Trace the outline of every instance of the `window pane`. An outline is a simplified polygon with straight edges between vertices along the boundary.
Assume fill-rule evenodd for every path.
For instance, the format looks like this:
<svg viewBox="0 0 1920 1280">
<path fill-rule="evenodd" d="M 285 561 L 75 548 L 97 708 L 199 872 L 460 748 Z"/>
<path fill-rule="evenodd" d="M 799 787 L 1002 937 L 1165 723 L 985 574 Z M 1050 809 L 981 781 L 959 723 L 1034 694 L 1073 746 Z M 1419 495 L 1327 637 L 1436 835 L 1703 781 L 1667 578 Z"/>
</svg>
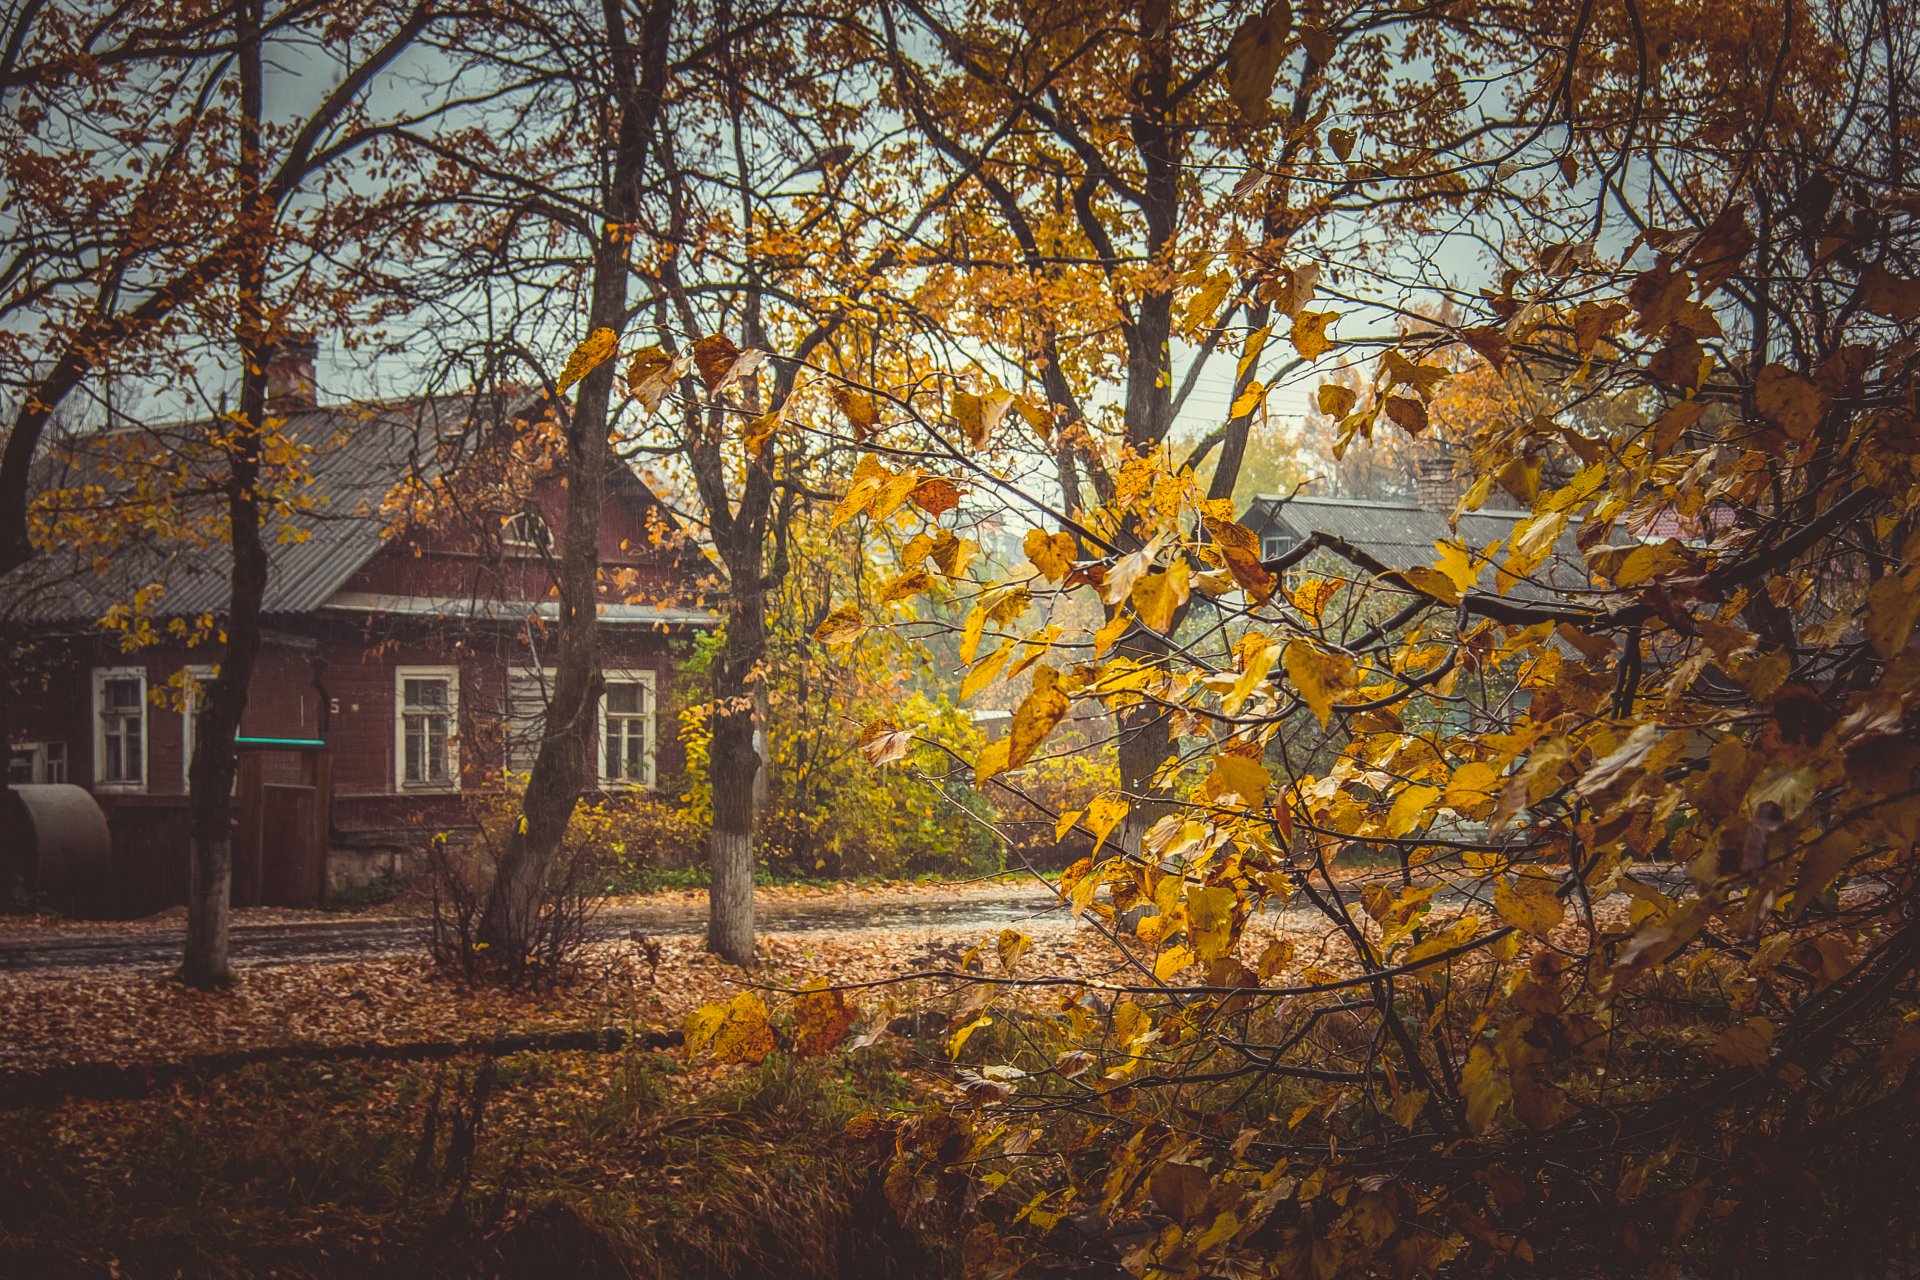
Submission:
<svg viewBox="0 0 1920 1280">
<path fill-rule="evenodd" d="M 644 701 L 645 687 L 638 683 L 611 683 L 606 686 L 607 707 L 610 714 L 631 714 L 640 713 L 645 710 Z"/>
<path fill-rule="evenodd" d="M 526 772 L 532 768 L 542 740 L 548 693 L 540 678 L 532 675 L 516 675 L 509 678 L 506 712 L 506 765 L 514 772 Z"/>
<path fill-rule="evenodd" d="M 626 738 L 626 753 L 622 775 L 624 779 L 634 781 L 644 781 L 646 775 L 645 760 L 645 743 L 639 726 L 635 724 L 633 732 Z"/>
<path fill-rule="evenodd" d="M 137 711 L 140 706 L 141 696 L 140 687 L 142 682 L 136 678 L 113 678 L 105 682 L 103 702 L 106 708 L 115 711 Z"/>
<path fill-rule="evenodd" d="M 448 682 L 444 679 L 407 679 L 404 683 L 404 700 L 407 708 L 440 709 L 448 707 Z"/>
<path fill-rule="evenodd" d="M 13 748 L 9 754 L 8 781 L 13 784 L 26 784 L 33 783 L 36 754 L 32 748 Z"/>
</svg>

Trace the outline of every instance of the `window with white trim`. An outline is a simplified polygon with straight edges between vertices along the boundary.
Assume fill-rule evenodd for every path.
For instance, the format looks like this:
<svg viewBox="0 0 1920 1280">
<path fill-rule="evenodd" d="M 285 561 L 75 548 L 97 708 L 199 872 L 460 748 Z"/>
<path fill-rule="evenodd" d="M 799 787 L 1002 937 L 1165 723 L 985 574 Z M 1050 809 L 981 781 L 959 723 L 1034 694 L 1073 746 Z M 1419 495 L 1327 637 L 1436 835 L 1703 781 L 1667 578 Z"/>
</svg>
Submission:
<svg viewBox="0 0 1920 1280">
<path fill-rule="evenodd" d="M 549 525 L 539 513 L 529 509 L 507 516 L 502 523 L 502 541 L 505 546 L 516 549 L 543 552 L 549 551 L 554 543 Z"/>
<path fill-rule="evenodd" d="M 651 671 L 603 671 L 603 691 L 600 702 L 600 775 L 603 786 L 652 788 L 655 784 L 655 674 Z"/>
<path fill-rule="evenodd" d="M 1261 555 L 1263 560 L 1271 560 L 1283 555 L 1293 547 L 1293 539 L 1283 534 L 1268 533 L 1261 538 Z"/>
<path fill-rule="evenodd" d="M 508 671 L 504 718 L 504 762 L 508 772 L 524 774 L 531 771 L 543 741 L 546 715 L 551 699 L 554 670 L 518 666 Z"/>
<path fill-rule="evenodd" d="M 204 704 L 205 688 L 215 678 L 216 668 L 210 665 L 191 665 L 183 669 L 182 730 L 182 776 L 183 790 L 190 790 L 191 767 L 197 739 L 197 717 Z"/>
<path fill-rule="evenodd" d="M 11 746 L 9 754 L 7 782 L 12 785 L 43 783 L 64 783 L 68 781 L 66 743 L 61 741 L 15 743 Z"/>
<path fill-rule="evenodd" d="M 396 789 L 401 790 L 458 790 L 457 730 L 459 673 L 455 666 L 401 667 L 395 670 Z"/>
<path fill-rule="evenodd" d="M 94 745 L 94 782 L 96 790 L 139 791 L 146 789 L 147 685 L 145 668 L 104 668 L 93 671 Z"/>
</svg>

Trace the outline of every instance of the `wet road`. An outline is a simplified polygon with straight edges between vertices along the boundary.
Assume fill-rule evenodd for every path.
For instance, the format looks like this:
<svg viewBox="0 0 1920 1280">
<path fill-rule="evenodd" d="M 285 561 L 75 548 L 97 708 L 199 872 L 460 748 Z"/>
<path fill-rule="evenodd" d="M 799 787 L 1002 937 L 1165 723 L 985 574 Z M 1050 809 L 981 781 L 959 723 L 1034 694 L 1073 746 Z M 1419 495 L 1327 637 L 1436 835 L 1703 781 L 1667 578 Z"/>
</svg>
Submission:
<svg viewBox="0 0 1920 1280">
<path fill-rule="evenodd" d="M 904 932 L 1034 925 L 1070 919 L 1065 907 L 1045 890 L 1018 888 L 1000 894 L 933 897 L 924 900 L 770 901 L 757 904 L 756 927 L 761 933 L 776 934 L 867 929 Z M 231 956 L 239 964 L 290 963 L 375 957 L 421 949 L 427 924 L 423 918 L 381 917 L 294 924 L 236 924 L 231 932 Z M 17 934 L 0 940 L 0 971 L 177 965 L 181 942 L 178 928 L 104 932 L 90 936 Z M 635 932 L 657 937 L 700 936 L 707 922 L 704 903 L 609 907 L 595 920 L 595 934 L 604 939 L 624 938 Z"/>
</svg>

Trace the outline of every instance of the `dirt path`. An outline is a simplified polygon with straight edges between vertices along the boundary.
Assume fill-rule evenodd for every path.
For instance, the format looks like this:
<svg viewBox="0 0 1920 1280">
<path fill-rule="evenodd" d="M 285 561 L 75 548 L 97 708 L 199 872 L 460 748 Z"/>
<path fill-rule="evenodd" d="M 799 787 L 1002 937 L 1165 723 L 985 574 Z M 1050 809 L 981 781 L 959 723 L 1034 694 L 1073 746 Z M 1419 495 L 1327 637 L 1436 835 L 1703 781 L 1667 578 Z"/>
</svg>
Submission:
<svg viewBox="0 0 1920 1280">
<path fill-rule="evenodd" d="M 1016 925 L 1026 929 L 1052 921 L 1067 923 L 1069 914 L 1051 893 L 1036 886 L 985 885 L 960 889 L 902 890 L 860 894 L 771 897 L 757 904 L 757 928 L 768 934 L 873 930 L 907 933 Z M 180 922 L 168 919 L 97 927 L 63 925 L 9 932 L 0 927 L 0 971 L 172 965 L 179 961 Z M 420 949 L 426 924 L 422 917 L 386 915 L 292 923 L 235 923 L 230 941 L 235 964 L 285 964 L 382 956 Z M 595 923 L 596 935 L 609 940 L 637 933 L 658 937 L 695 937 L 705 932 L 706 910 L 701 900 L 684 894 L 665 901 L 626 900 L 606 908 Z"/>
</svg>

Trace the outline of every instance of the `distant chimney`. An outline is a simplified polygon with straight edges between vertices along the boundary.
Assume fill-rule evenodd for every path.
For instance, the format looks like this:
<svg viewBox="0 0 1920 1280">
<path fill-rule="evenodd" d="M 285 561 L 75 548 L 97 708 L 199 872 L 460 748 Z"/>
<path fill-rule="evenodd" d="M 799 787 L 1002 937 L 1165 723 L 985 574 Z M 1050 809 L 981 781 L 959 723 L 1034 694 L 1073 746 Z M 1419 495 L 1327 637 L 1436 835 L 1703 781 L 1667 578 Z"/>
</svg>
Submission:
<svg viewBox="0 0 1920 1280">
<path fill-rule="evenodd" d="M 1416 486 L 1418 506 L 1426 509 L 1451 514 L 1461 495 L 1453 460 L 1445 456 L 1421 458 L 1418 463 Z"/>
<path fill-rule="evenodd" d="M 269 358 L 266 371 L 267 387 L 267 411 L 280 415 L 317 408 L 316 365 L 319 345 L 309 336 L 300 335 L 283 340 Z"/>
</svg>

